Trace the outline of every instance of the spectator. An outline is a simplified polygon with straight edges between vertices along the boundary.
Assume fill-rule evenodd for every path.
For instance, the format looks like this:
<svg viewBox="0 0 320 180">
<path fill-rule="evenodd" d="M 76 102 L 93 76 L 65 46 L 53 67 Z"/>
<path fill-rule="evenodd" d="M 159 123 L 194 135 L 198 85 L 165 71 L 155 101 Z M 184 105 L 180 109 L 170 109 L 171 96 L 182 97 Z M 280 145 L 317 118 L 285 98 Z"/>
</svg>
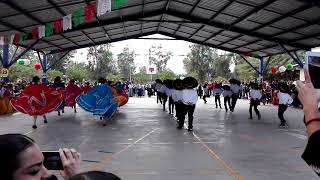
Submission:
<svg viewBox="0 0 320 180">
<path fill-rule="evenodd" d="M 57 179 L 54 175 L 50 175 L 43 163 L 44 158 L 37 144 L 30 138 L 24 135 L 20 134 L 5 134 L 0 136 L 0 155 L 1 153 L 0 169 L 1 179 L 6 180 L 36 180 L 53 179 Z M 66 180 L 75 175 L 79 173 L 81 160 L 80 157 L 80 153 L 79 153 L 73 149 L 60 149 L 60 155 L 64 170 L 60 172 L 63 178 Z"/>
<path fill-rule="evenodd" d="M 307 129 L 307 133 L 309 138 L 307 146 L 302 156 L 302 157 L 310 167 L 314 170 L 316 174 L 320 177 L 320 148 L 319 144 L 320 140 L 320 114 L 318 110 L 319 96 L 314 88 L 309 75 L 309 73 L 305 68 L 305 82 L 304 84 L 300 81 L 297 82 L 297 87 L 299 92 L 298 96 L 303 106 L 303 110 L 305 115 L 305 124 Z"/>
</svg>

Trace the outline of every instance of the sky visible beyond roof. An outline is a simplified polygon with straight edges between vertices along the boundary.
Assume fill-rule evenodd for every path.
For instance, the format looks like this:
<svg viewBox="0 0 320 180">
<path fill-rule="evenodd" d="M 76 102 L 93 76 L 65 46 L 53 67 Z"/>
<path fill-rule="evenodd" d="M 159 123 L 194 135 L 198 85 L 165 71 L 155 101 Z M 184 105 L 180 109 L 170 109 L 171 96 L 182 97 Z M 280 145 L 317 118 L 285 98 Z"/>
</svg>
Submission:
<svg viewBox="0 0 320 180">
<path fill-rule="evenodd" d="M 168 62 L 167 67 L 177 74 L 181 74 L 185 73 L 183 66 L 183 60 L 190 51 L 189 46 L 193 44 L 185 41 L 175 40 L 146 40 L 133 39 L 112 43 L 111 51 L 114 53 L 114 57 L 116 58 L 116 55 L 122 52 L 123 48 L 127 46 L 131 51 L 135 51 L 137 55 L 135 59 L 135 64 L 138 66 L 137 71 L 141 67 L 149 65 L 148 56 L 148 51 L 151 46 L 155 46 L 162 45 L 164 51 L 173 51 L 173 56 Z M 78 62 L 87 62 L 87 55 L 88 49 L 86 48 L 77 50 L 77 55 L 71 60 Z M 168 38 L 168 37 L 160 35 L 145 36 L 151 38 Z"/>
</svg>

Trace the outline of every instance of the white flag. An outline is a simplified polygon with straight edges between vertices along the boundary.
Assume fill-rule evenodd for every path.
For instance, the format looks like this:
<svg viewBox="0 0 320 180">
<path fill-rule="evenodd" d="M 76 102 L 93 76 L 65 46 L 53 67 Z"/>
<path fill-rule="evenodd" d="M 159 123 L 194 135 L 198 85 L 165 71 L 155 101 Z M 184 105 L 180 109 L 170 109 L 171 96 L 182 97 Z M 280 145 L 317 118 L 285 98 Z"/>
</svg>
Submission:
<svg viewBox="0 0 320 180">
<path fill-rule="evenodd" d="M 65 31 L 69 29 L 72 29 L 72 15 L 70 14 L 68 15 L 63 17 L 63 31 Z"/>
<path fill-rule="evenodd" d="M 97 11 L 97 16 L 101 16 L 111 11 L 111 0 L 98 0 Z"/>
<path fill-rule="evenodd" d="M 38 29 L 38 33 L 39 39 L 43 37 L 45 37 L 45 25 L 41 26 L 39 26 Z"/>
<path fill-rule="evenodd" d="M 13 33 L 13 36 L 12 34 L 8 40 L 8 44 L 13 44 L 14 37 L 15 35 Z"/>
<path fill-rule="evenodd" d="M 0 39 L 0 45 L 4 45 L 5 44 L 4 40 L 5 41 L 3 36 L 1 36 Z"/>
</svg>

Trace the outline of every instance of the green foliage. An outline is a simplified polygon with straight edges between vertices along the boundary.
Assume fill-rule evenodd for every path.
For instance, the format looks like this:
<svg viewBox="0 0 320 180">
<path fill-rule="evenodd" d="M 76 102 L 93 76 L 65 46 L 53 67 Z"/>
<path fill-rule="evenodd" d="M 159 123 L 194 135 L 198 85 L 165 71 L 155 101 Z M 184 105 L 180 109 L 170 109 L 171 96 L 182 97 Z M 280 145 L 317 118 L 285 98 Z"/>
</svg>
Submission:
<svg viewBox="0 0 320 180">
<path fill-rule="evenodd" d="M 60 71 L 54 70 L 50 70 L 48 71 L 47 72 L 47 76 L 49 80 L 51 80 L 58 76 L 62 77 L 63 75 L 64 74 Z"/>
<path fill-rule="evenodd" d="M 50 65 L 54 63 L 55 63 L 52 67 L 51 69 L 54 70 L 61 71 L 59 72 L 65 73 L 67 68 L 71 62 L 71 60 L 74 56 L 76 53 L 75 49 L 74 51 L 69 52 L 65 57 L 60 60 L 58 59 L 64 54 L 59 53 L 49 54 L 48 57 L 48 64 Z"/>
<path fill-rule="evenodd" d="M 117 72 L 116 67 L 116 63 L 113 58 L 113 54 L 110 49 L 111 46 L 108 44 L 104 44 L 106 45 L 102 45 L 91 47 L 89 48 L 87 57 L 89 64 L 87 68 L 90 73 L 90 79 L 95 80 L 99 79 L 101 77 L 105 77 L 109 74 L 116 74 Z"/>
<path fill-rule="evenodd" d="M 257 74 L 257 72 L 248 64 L 243 60 L 241 63 L 235 66 L 234 75 L 235 73 L 235 78 L 244 81 L 251 81 L 258 77 Z M 248 60 L 253 66 L 258 68 L 259 64 L 259 60 L 258 60 L 254 58 L 249 58 Z"/>
<path fill-rule="evenodd" d="M 221 82 L 222 83 L 226 81 L 227 81 L 227 79 L 223 77 L 219 76 L 218 76 L 213 79 L 219 83 Z"/>
<path fill-rule="evenodd" d="M 172 80 L 176 78 L 178 76 L 171 70 L 165 70 L 161 72 L 160 72 L 157 77 L 162 80 L 168 79 L 172 79 Z"/>
<path fill-rule="evenodd" d="M 123 79 L 123 76 L 120 74 L 108 74 L 106 77 L 107 80 L 114 81 Z"/>
<path fill-rule="evenodd" d="M 150 47 L 149 52 L 149 63 L 151 64 L 155 64 L 158 70 L 158 72 L 161 72 L 167 69 L 166 66 L 167 66 L 167 62 L 171 59 L 172 55 L 172 51 L 166 52 L 163 51 L 163 47 L 160 45 L 158 46 L 154 46 Z"/>
<path fill-rule="evenodd" d="M 141 83 L 145 83 L 149 82 L 151 78 L 150 75 L 146 74 L 146 66 L 142 66 L 144 67 L 140 67 L 139 72 L 135 74 L 134 74 L 133 78 L 135 82 Z"/>
<path fill-rule="evenodd" d="M 24 79 L 28 81 L 30 81 L 31 80 L 33 76 L 37 76 L 41 77 L 42 74 L 40 70 L 38 71 L 36 71 L 33 67 L 33 65 L 29 65 L 29 66 L 15 64 L 11 66 L 9 70 L 9 75 L 12 80 L 16 81 L 18 79 Z"/>
<path fill-rule="evenodd" d="M 121 53 L 117 55 L 117 63 L 119 71 L 119 72 L 123 77 L 125 80 L 129 80 L 131 75 L 135 72 L 136 67 L 134 63 L 135 54 L 134 51 L 130 51 L 128 47 L 125 47 Z"/>
<path fill-rule="evenodd" d="M 66 74 L 69 79 L 74 79 L 80 81 L 85 80 L 83 79 L 88 79 L 88 75 L 89 73 L 87 69 L 85 64 L 82 63 L 76 64 L 75 63 L 73 64 L 66 70 Z"/>
</svg>

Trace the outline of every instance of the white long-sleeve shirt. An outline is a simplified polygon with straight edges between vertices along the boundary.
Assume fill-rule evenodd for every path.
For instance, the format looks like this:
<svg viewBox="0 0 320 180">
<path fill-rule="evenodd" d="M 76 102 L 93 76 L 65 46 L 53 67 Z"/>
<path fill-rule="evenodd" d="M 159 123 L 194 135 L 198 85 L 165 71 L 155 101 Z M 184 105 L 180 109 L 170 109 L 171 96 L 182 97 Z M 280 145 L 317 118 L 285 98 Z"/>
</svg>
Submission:
<svg viewBox="0 0 320 180">
<path fill-rule="evenodd" d="M 234 93 L 232 94 L 239 94 L 241 89 L 241 87 L 240 86 L 236 84 L 232 84 L 230 87 L 232 92 Z"/>
<path fill-rule="evenodd" d="M 173 89 L 166 88 L 165 92 L 168 97 L 171 97 L 172 95 Z"/>
<path fill-rule="evenodd" d="M 260 90 L 251 89 L 249 93 L 250 94 L 250 98 L 256 100 L 260 100 L 262 96 L 261 92 L 260 91 Z"/>
<path fill-rule="evenodd" d="M 219 95 L 220 96 L 223 91 L 221 88 L 215 88 L 213 91 L 214 96 L 215 95 Z"/>
<path fill-rule="evenodd" d="M 293 101 L 292 97 L 287 93 L 285 93 L 279 92 L 277 95 L 279 100 L 279 104 L 287 105 L 292 103 Z"/>
<path fill-rule="evenodd" d="M 222 92 L 222 96 L 225 97 L 231 97 L 233 93 L 232 94 L 231 90 L 225 90 Z"/>
<path fill-rule="evenodd" d="M 196 90 L 192 89 L 185 89 L 182 91 L 183 103 L 188 105 L 191 104 L 195 105 L 197 103 L 198 99 L 198 95 Z"/>
<path fill-rule="evenodd" d="M 166 93 L 167 89 L 168 88 L 164 85 L 163 84 L 159 90 L 157 91 L 161 93 Z"/>
<path fill-rule="evenodd" d="M 173 102 L 178 102 L 183 100 L 183 90 L 173 90 L 172 93 L 172 99 L 175 101 Z"/>
</svg>

